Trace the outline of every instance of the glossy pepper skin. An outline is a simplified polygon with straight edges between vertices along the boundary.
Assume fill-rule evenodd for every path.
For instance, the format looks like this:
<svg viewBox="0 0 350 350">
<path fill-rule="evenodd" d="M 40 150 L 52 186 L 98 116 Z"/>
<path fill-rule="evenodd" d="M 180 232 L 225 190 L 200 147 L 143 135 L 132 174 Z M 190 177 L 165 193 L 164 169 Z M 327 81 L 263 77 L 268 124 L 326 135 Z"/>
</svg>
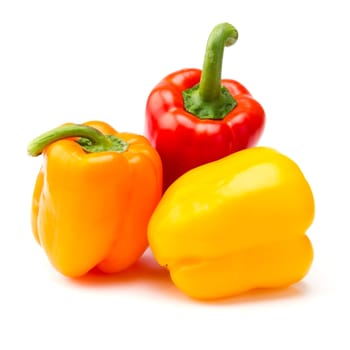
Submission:
<svg viewBox="0 0 350 350">
<path fill-rule="evenodd" d="M 146 112 L 145 135 L 160 154 L 163 164 L 165 190 L 174 180 L 189 170 L 200 165 L 219 159 L 229 154 L 256 145 L 263 131 L 265 123 L 265 114 L 261 105 L 255 100 L 244 86 L 235 80 L 221 79 L 221 69 L 224 46 L 232 45 L 238 39 L 238 34 L 235 28 L 229 24 L 225 23 L 216 26 L 209 37 L 203 69 L 183 69 L 168 75 L 151 91 L 146 104 Z"/>
<path fill-rule="evenodd" d="M 36 156 L 43 152 L 43 164 L 37 178 L 32 200 L 32 229 L 35 238 L 45 251 L 53 266 L 62 274 L 71 277 L 80 277 L 95 267 L 106 273 L 114 273 L 124 270 L 134 263 L 143 253 L 148 245 L 147 238 L 147 227 L 148 221 L 161 195 L 162 183 L 162 170 L 159 155 L 143 136 L 127 133 L 118 133 L 108 124 L 98 121 L 93 121 L 80 125 L 66 124 L 40 136 L 31 143 L 28 149 L 29 154 Z"/>
<path fill-rule="evenodd" d="M 238 152 L 194 169 L 177 179 L 166 191 L 153 214 L 149 224 L 148 233 L 150 246 L 156 259 L 160 265 L 167 267 L 173 281 L 178 288 L 191 297 L 201 299 L 214 299 L 232 296 L 254 289 L 286 287 L 299 281 L 307 274 L 313 259 L 313 249 L 310 241 L 305 233 L 313 222 L 315 206 L 311 188 L 297 164 L 289 158 L 270 148 L 256 147 Z"/>
</svg>

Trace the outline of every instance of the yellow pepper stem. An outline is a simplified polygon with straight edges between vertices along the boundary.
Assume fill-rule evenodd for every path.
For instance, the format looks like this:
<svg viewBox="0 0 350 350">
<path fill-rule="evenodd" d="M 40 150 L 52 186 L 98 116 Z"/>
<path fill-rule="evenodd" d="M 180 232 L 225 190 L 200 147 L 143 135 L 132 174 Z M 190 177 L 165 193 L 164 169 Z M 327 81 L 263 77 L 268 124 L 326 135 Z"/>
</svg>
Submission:
<svg viewBox="0 0 350 350">
<path fill-rule="evenodd" d="M 86 152 L 94 152 L 115 151 L 121 153 L 127 149 L 128 145 L 124 140 L 113 135 L 106 135 L 95 128 L 86 125 L 74 124 L 68 124 L 53 129 L 42 134 L 30 142 L 27 149 L 28 154 L 34 157 L 40 155 L 46 147 L 55 142 L 62 139 L 76 137 L 80 137 L 77 141 Z"/>
</svg>

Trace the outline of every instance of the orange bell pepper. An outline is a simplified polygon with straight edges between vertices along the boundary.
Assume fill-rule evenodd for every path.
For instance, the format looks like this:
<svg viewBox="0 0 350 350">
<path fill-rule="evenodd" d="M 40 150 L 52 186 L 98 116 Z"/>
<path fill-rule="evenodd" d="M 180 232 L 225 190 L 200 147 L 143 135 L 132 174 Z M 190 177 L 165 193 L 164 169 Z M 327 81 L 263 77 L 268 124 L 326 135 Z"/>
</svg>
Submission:
<svg viewBox="0 0 350 350">
<path fill-rule="evenodd" d="M 28 153 L 33 156 L 43 153 L 43 164 L 37 178 L 32 200 L 32 228 L 34 236 L 45 251 L 52 264 L 58 271 L 67 276 L 76 277 L 83 275 L 95 267 L 106 273 L 113 273 L 126 269 L 138 260 L 147 247 L 147 225 L 150 217 L 161 196 L 162 186 L 162 167 L 160 158 L 157 152 L 143 136 L 127 133 L 118 133 L 108 124 L 97 120 L 80 125 L 66 124 L 43 134 L 31 142 L 28 147 Z"/>
</svg>

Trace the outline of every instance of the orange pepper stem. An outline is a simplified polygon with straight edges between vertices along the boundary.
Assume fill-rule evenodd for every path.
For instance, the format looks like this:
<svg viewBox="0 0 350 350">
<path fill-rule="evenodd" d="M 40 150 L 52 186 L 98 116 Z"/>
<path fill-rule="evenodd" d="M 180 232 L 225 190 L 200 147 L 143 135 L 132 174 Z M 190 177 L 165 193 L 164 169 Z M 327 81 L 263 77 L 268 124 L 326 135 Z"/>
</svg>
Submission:
<svg viewBox="0 0 350 350">
<path fill-rule="evenodd" d="M 127 149 L 128 145 L 124 140 L 113 135 L 106 135 L 95 128 L 86 125 L 74 124 L 68 124 L 53 129 L 42 134 L 29 143 L 27 150 L 28 154 L 35 157 L 40 155 L 46 147 L 55 142 L 66 138 L 79 137 L 77 141 L 86 152 L 94 152 L 115 151 L 121 153 Z"/>
</svg>

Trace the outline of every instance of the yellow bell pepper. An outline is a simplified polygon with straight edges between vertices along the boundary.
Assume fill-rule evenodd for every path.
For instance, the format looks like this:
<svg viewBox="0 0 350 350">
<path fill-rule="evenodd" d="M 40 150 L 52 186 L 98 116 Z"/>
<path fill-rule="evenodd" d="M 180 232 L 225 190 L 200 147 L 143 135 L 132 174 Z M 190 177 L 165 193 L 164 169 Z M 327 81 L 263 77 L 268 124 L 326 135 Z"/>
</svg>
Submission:
<svg viewBox="0 0 350 350">
<path fill-rule="evenodd" d="M 169 269 L 171 278 L 177 287 L 189 296 L 200 299 L 213 299 L 231 296 L 258 288 L 279 288 L 288 286 L 300 280 L 307 274 L 313 259 L 313 249 L 310 241 L 305 233 L 314 219 L 314 198 L 311 188 L 297 164 L 286 156 L 270 148 L 257 147 L 240 151 L 214 162 L 203 165 L 188 172 L 175 181 L 167 190 L 153 213 L 148 226 L 148 236 L 151 249 L 159 264 Z"/>
</svg>

